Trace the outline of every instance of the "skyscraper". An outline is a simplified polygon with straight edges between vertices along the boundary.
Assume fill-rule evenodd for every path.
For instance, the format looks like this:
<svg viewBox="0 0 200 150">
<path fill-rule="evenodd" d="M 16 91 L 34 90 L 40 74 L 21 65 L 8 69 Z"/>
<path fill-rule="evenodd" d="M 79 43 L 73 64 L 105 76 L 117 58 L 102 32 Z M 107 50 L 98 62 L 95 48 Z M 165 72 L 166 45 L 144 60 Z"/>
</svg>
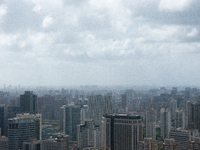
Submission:
<svg viewBox="0 0 200 150">
<path fill-rule="evenodd" d="M 36 113 L 37 111 L 37 95 L 34 95 L 32 91 L 25 91 L 25 94 L 24 95 L 20 95 L 20 109 L 21 113 Z"/>
<path fill-rule="evenodd" d="M 138 148 L 138 142 L 143 140 L 143 131 L 141 117 L 139 116 L 132 116 L 125 114 L 116 114 L 118 115 L 110 114 L 106 114 L 108 115 L 104 115 L 102 119 L 102 145 L 104 148 L 104 150 L 110 149 L 111 150 L 127 150 L 125 149 L 137 150 Z"/>
<path fill-rule="evenodd" d="M 60 119 L 61 121 L 60 126 L 62 131 L 63 129 L 63 133 L 69 135 L 69 140 L 71 140 L 76 141 L 77 139 L 77 125 L 79 125 L 81 120 L 81 116 L 80 118 L 81 112 L 81 107 L 78 105 L 68 105 L 70 106 L 63 105 L 60 109 Z"/>
<path fill-rule="evenodd" d="M 147 109 L 145 113 L 145 124 L 146 134 L 145 136 L 149 138 L 153 138 L 151 139 L 156 140 L 156 110 L 152 109 Z"/>
<path fill-rule="evenodd" d="M 169 109 L 162 108 L 161 111 L 161 118 L 160 116 L 161 120 L 161 135 L 163 139 L 165 138 L 169 138 L 169 134 L 171 127 L 171 117 Z"/>
</svg>

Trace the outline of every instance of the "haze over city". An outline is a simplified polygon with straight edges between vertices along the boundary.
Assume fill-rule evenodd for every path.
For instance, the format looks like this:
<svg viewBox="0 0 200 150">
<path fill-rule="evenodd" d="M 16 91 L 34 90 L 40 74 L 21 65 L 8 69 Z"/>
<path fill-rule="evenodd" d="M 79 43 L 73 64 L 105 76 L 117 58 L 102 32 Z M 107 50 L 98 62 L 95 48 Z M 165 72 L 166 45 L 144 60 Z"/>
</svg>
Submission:
<svg viewBox="0 0 200 150">
<path fill-rule="evenodd" d="M 100 1 L 94 0 L 56 0 L 52 1 L 40 0 L 22 0 L 18 1 L 12 0 L 7 1 L 3 0 L 0 3 L 0 71 L 1 85 L 6 84 L 32 86 L 45 85 L 116 85 L 179 86 L 197 86 L 200 84 L 199 75 L 200 57 L 199 28 L 200 30 L 199 19 L 200 1 L 196 0 L 181 0 L 177 1 L 167 0 L 141 0 L 143 1 L 136 0 L 132 1 L 128 0 L 123 1 L 105 0 Z"/>
</svg>

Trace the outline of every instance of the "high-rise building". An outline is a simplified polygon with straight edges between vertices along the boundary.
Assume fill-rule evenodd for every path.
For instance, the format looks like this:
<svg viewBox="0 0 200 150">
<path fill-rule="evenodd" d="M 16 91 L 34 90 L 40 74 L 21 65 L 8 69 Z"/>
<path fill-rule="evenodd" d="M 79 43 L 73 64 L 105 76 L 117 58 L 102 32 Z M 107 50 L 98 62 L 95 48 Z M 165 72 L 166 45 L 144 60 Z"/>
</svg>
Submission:
<svg viewBox="0 0 200 150">
<path fill-rule="evenodd" d="M 22 149 L 23 147 L 23 142 L 33 138 L 35 138 L 35 120 L 33 116 L 28 114 L 23 115 L 21 114 L 16 117 L 8 119 L 8 126 L 9 124 L 8 131 L 8 150 L 15 150 Z"/>
<path fill-rule="evenodd" d="M 147 109 L 145 113 L 145 130 L 146 128 L 145 136 L 149 138 L 153 138 L 151 139 L 156 140 L 156 110 L 152 109 Z"/>
<path fill-rule="evenodd" d="M 126 110 L 127 102 L 126 94 L 123 94 L 122 97 L 122 109 L 125 110 Z"/>
<path fill-rule="evenodd" d="M 200 102 L 197 102 L 193 103 L 189 102 L 188 105 L 188 128 L 191 129 L 198 129 L 200 133 Z"/>
<path fill-rule="evenodd" d="M 101 126 L 101 121 L 103 114 L 110 113 L 112 113 L 113 112 L 112 107 L 112 96 L 110 95 L 91 95 L 89 98 L 89 106 L 88 104 L 89 110 L 89 118 L 93 119 L 97 125 Z"/>
<path fill-rule="evenodd" d="M 161 135 L 163 139 L 165 138 L 169 138 L 169 134 L 171 127 L 171 117 L 169 109 L 163 108 L 161 110 L 161 115 L 160 113 L 161 117 L 160 115 L 161 123 Z"/>
<path fill-rule="evenodd" d="M 181 127 L 183 129 L 185 129 L 185 112 L 186 111 L 177 109 L 176 112 L 175 122 L 175 126 L 176 128 L 180 128 Z"/>
<path fill-rule="evenodd" d="M 1 104 L 3 105 L 0 105 L 0 126 L 1 132 L 0 130 L 1 135 L 7 135 L 7 121 L 8 117 L 7 119 L 8 112 L 8 108 L 5 104 Z"/>
<path fill-rule="evenodd" d="M 176 114 L 177 104 L 177 100 L 172 99 L 169 104 L 170 111 L 171 115 L 171 119 L 172 121 L 175 120 L 176 115 L 175 117 Z"/>
<path fill-rule="evenodd" d="M 102 147 L 104 147 L 104 150 L 110 149 L 111 150 L 124 150 L 128 149 L 137 150 L 138 148 L 138 142 L 143 140 L 143 132 L 142 121 L 140 116 L 132 116 L 125 114 L 116 114 L 118 115 L 112 114 L 107 114 L 103 116 L 102 121 Z"/>
<path fill-rule="evenodd" d="M 84 124 L 86 120 L 87 121 L 89 119 L 88 106 L 89 105 L 83 105 L 83 107 L 81 109 L 81 124 Z"/>
<path fill-rule="evenodd" d="M 70 106 L 63 105 L 60 109 L 60 127 L 62 131 L 63 129 L 63 133 L 69 135 L 69 140 L 71 140 L 76 141 L 77 139 L 77 125 L 79 125 L 81 120 L 81 107 L 78 105 L 68 105 Z"/>
<path fill-rule="evenodd" d="M 37 95 L 33 94 L 33 92 L 31 91 L 25 91 L 25 94 L 24 95 L 20 95 L 20 109 L 21 113 L 36 113 L 37 111 Z"/>
<path fill-rule="evenodd" d="M 42 140 L 42 115 L 40 114 L 36 114 L 32 117 L 34 117 L 35 123 L 35 138 L 38 140 Z"/>
<path fill-rule="evenodd" d="M 101 144 L 100 139 L 101 141 L 100 136 L 100 131 L 99 126 L 95 124 L 93 120 L 90 120 L 86 121 L 84 122 L 86 123 L 78 125 L 77 128 L 77 144 L 80 149 L 86 148 L 89 147 L 100 147 L 100 142 Z"/>
<path fill-rule="evenodd" d="M 188 117 L 188 124 L 187 122 L 188 129 L 195 129 L 196 127 L 196 125 L 194 119 L 194 104 L 190 102 L 188 102 L 187 107 L 188 105 L 187 109 Z"/>
</svg>

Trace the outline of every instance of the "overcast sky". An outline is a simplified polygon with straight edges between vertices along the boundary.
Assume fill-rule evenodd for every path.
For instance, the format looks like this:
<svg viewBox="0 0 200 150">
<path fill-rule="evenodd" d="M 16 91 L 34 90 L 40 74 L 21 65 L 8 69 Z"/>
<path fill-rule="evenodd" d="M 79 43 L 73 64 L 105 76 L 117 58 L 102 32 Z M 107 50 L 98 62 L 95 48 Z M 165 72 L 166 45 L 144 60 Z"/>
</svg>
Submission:
<svg viewBox="0 0 200 150">
<path fill-rule="evenodd" d="M 200 0 L 194 0 L 122 0 L 37 0 L 0 0 L 0 84 L 25 85 L 60 85 L 64 86 L 73 85 L 135 85 L 139 86 L 144 85 L 169 86 L 200 86 Z"/>
</svg>

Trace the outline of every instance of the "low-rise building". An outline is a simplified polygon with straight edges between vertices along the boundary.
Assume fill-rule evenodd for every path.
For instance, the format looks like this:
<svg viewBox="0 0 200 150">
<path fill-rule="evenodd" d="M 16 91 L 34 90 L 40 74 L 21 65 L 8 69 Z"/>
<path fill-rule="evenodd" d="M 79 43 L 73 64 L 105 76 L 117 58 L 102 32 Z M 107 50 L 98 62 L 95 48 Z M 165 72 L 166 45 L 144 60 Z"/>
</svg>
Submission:
<svg viewBox="0 0 200 150">
<path fill-rule="evenodd" d="M 53 139 L 43 140 L 42 143 L 42 150 L 68 150 L 69 148 L 69 146 L 68 135 L 58 135 L 57 138 Z"/>
<path fill-rule="evenodd" d="M 173 139 L 165 139 L 164 142 L 160 141 L 152 141 L 152 138 L 144 138 L 144 141 L 140 141 L 138 144 L 138 150 L 179 150 L 179 143 L 175 142 L 175 140 Z"/>
<path fill-rule="evenodd" d="M 42 140 L 38 140 L 35 138 L 28 141 L 24 142 L 23 143 L 23 150 L 41 150 L 42 148 Z"/>
<path fill-rule="evenodd" d="M 195 137 L 193 141 L 188 141 L 187 144 L 187 150 L 199 150 L 200 148 L 200 137 Z"/>
</svg>

